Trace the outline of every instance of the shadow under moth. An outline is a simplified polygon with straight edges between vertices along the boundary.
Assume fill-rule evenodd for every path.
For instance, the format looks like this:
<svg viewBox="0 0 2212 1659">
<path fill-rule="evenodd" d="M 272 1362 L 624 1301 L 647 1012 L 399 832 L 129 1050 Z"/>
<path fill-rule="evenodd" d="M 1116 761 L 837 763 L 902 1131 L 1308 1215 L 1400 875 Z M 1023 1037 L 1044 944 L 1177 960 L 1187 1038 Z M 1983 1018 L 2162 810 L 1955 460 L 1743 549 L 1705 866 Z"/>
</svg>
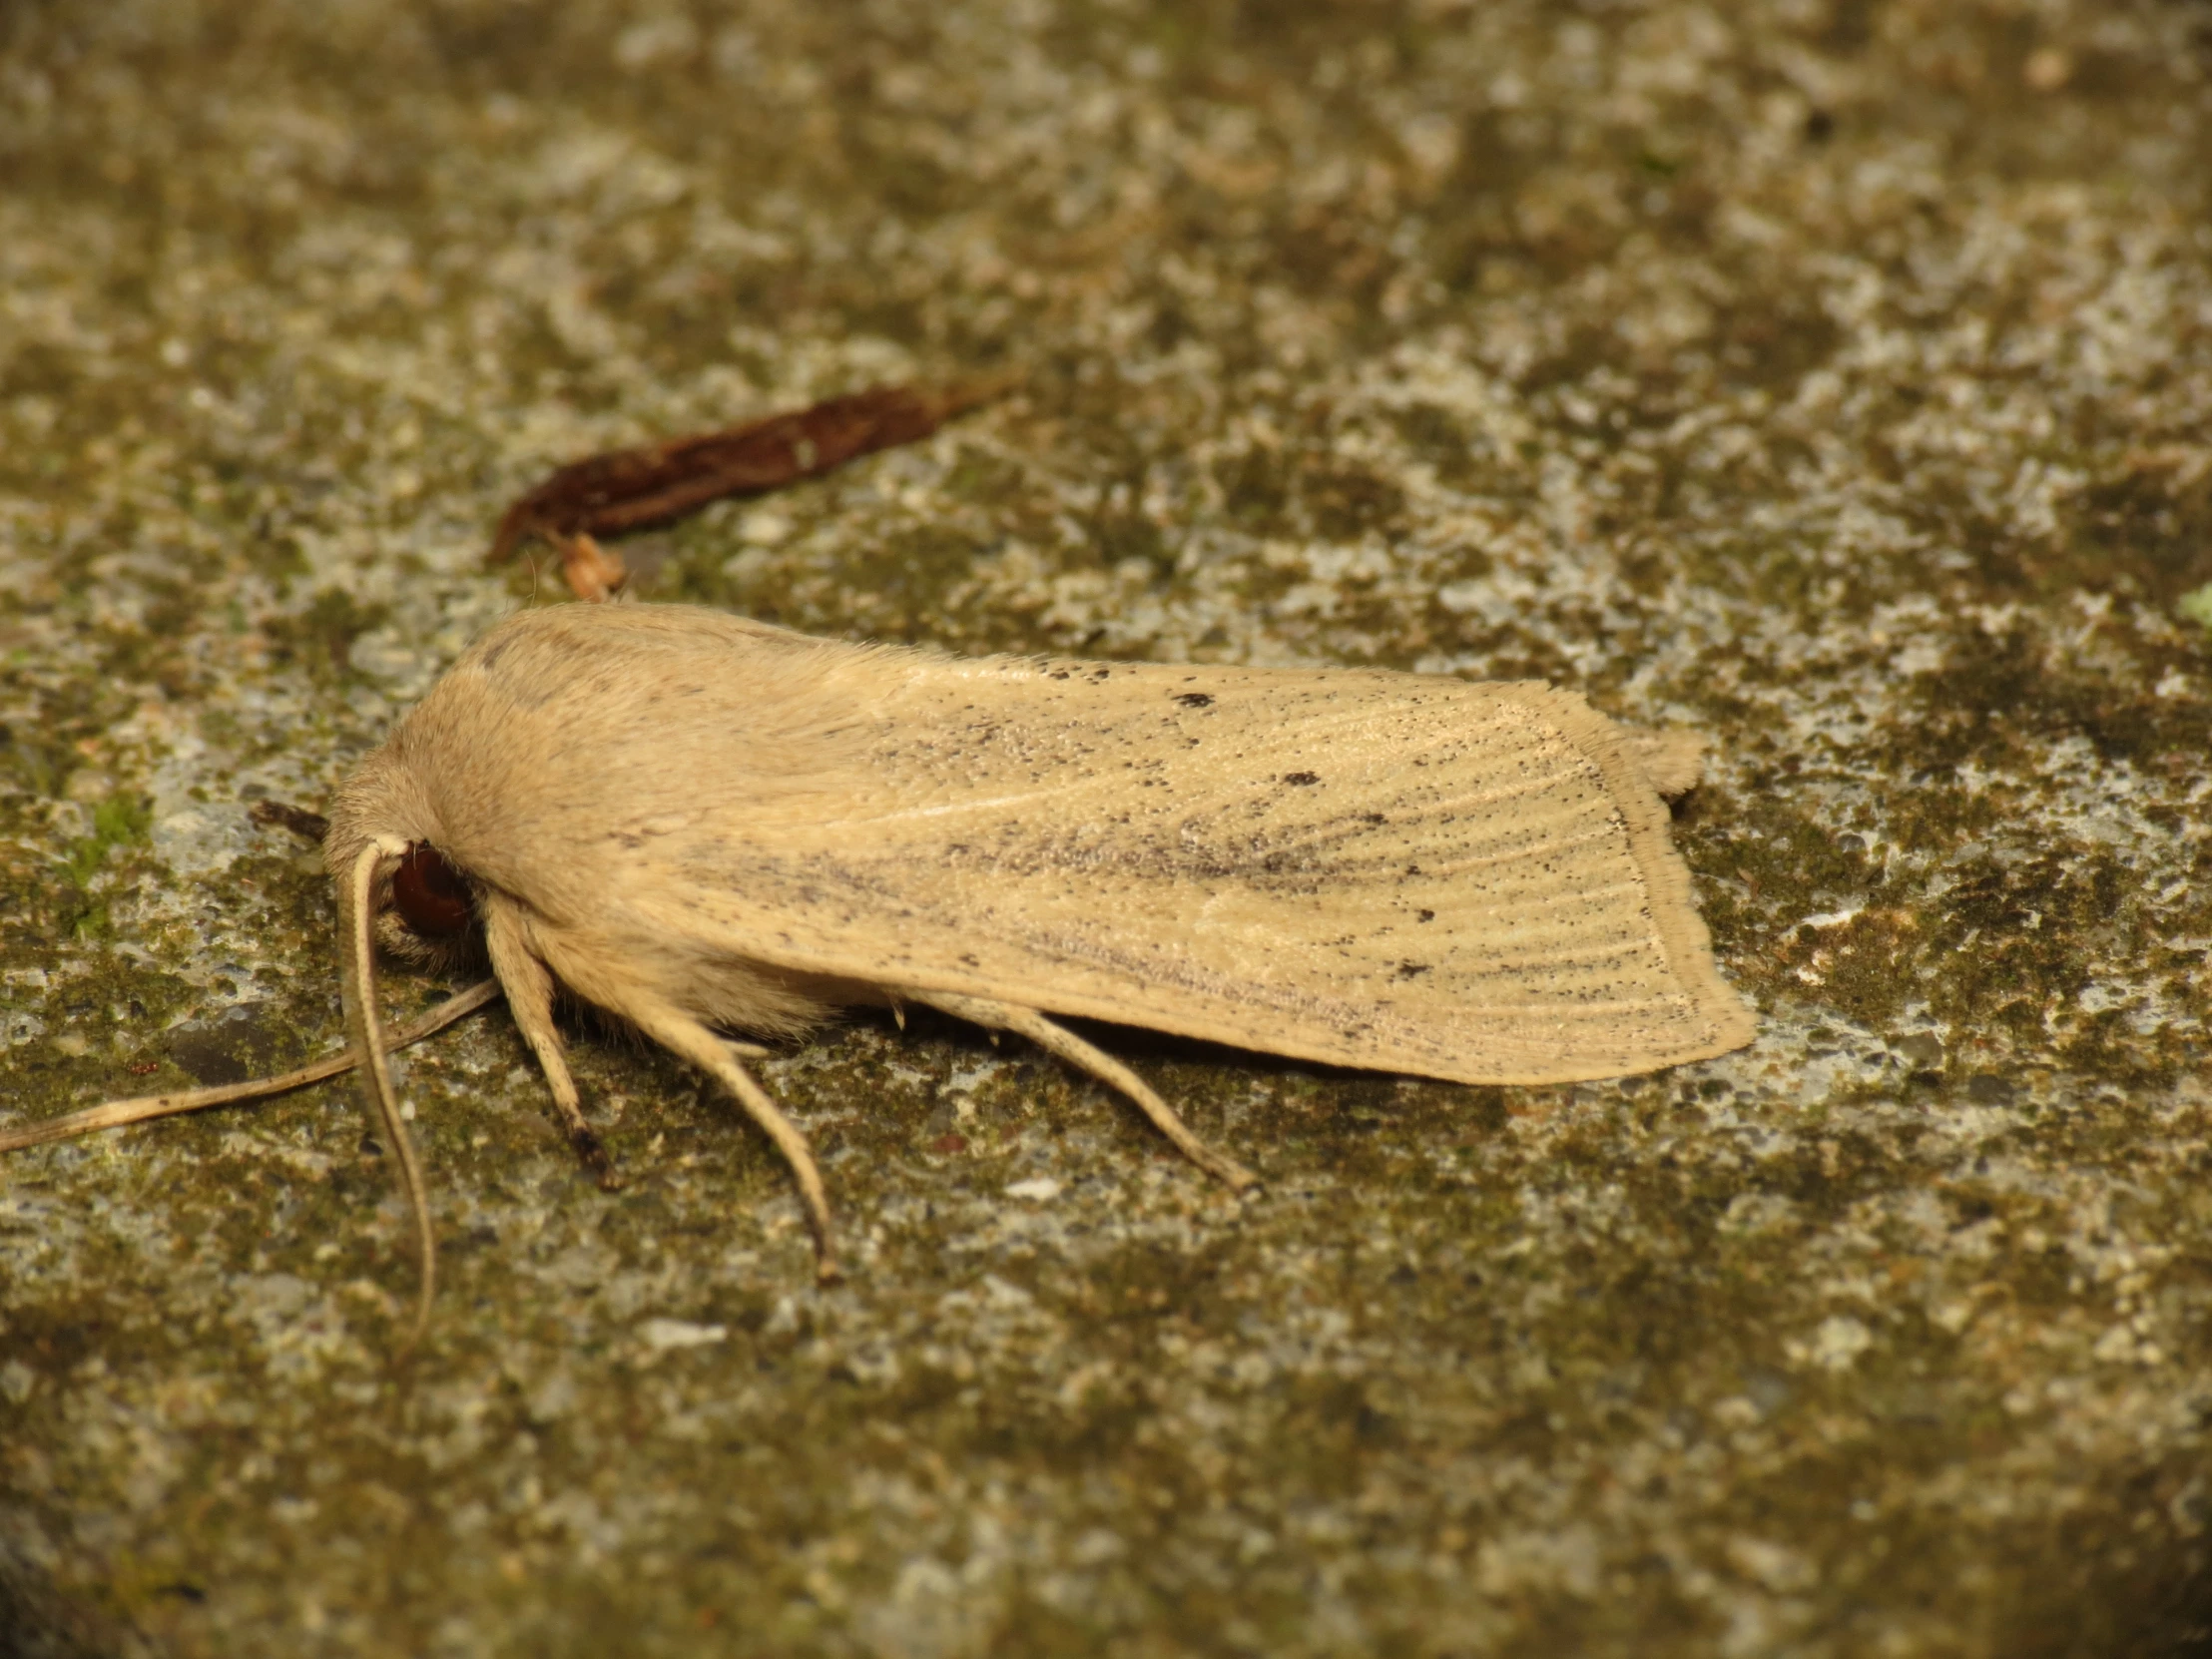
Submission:
<svg viewBox="0 0 2212 1659">
<path fill-rule="evenodd" d="M 846 1007 L 922 1005 L 1027 1039 L 1125 1095 L 1198 1166 L 1241 1192 L 1257 1177 L 1199 1139 L 1136 1073 L 1052 1016 L 1116 1022 L 1298 1059 L 1471 1083 L 1543 1084 L 1619 1076 L 1705 1059 L 1750 1041 L 1750 1010 L 1719 976 L 1663 801 L 1696 783 L 1699 740 L 1616 726 L 1570 691 L 1397 673 L 979 658 L 811 637 L 702 608 L 570 603 L 517 613 L 479 639 L 339 788 L 322 844 L 337 891 L 347 1051 L 282 1079 L 114 1104 L 0 1133 L 0 1151 L 312 1081 L 355 1064 L 411 1214 L 420 1269 L 417 1332 L 434 1294 L 434 1241 L 420 1167 L 385 1055 L 502 992 L 577 1146 L 606 1174 L 552 1019 L 557 992 L 601 1009 L 699 1068 L 735 1098 L 788 1159 L 813 1230 L 822 1278 L 837 1275 L 830 1203 L 805 1136 L 749 1071 L 731 1032 L 788 1040 Z M 386 1030 L 375 993 L 377 949 L 429 966 L 488 963 L 492 977 L 408 1029 Z"/>
</svg>

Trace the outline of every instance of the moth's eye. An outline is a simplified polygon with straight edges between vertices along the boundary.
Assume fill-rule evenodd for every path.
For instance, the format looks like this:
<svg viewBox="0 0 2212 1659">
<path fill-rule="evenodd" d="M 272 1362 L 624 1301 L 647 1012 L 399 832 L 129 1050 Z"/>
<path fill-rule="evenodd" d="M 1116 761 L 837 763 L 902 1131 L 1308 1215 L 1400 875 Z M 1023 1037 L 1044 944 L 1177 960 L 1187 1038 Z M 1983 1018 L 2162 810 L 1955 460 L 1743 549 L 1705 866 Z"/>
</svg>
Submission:
<svg viewBox="0 0 2212 1659">
<path fill-rule="evenodd" d="M 435 847 L 417 842 L 403 854 L 393 877 L 393 901 L 406 925 L 419 936 L 448 936 L 465 930 L 474 918 L 468 885 Z"/>
</svg>

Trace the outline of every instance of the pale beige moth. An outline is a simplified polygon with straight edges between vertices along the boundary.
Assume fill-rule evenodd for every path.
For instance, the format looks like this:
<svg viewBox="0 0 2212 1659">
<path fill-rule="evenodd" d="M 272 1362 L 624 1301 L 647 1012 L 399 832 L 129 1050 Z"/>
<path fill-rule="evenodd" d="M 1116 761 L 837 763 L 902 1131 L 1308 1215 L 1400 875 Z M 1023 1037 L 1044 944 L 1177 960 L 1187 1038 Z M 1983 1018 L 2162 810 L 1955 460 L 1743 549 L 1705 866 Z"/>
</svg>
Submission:
<svg viewBox="0 0 2212 1659">
<path fill-rule="evenodd" d="M 1475 1084 L 1549 1084 L 1638 1073 L 1715 1057 L 1751 1039 L 1751 1013 L 1718 972 L 1663 800 L 1695 783 L 1698 740 L 1620 727 L 1573 693 L 1544 686 L 1348 669 L 1280 670 L 943 653 L 816 638 L 700 608 L 614 604 L 529 609 L 481 638 L 340 786 L 324 847 L 338 889 L 350 1051 L 412 1207 L 428 1303 L 433 1242 L 418 1163 L 391 1086 L 375 992 L 374 940 L 417 960 L 485 958 L 579 1145 L 592 1144 L 552 1012 L 562 991 L 665 1045 L 727 1088 L 791 1161 L 827 1277 L 836 1273 L 828 1199 L 805 1136 L 755 1079 L 728 1033 L 789 1040 L 844 1007 L 924 1005 L 1027 1038 L 1127 1095 L 1200 1166 L 1241 1191 L 1256 1178 L 1200 1141 L 1136 1073 L 1053 1017 L 1108 1021 L 1311 1061 Z"/>
</svg>

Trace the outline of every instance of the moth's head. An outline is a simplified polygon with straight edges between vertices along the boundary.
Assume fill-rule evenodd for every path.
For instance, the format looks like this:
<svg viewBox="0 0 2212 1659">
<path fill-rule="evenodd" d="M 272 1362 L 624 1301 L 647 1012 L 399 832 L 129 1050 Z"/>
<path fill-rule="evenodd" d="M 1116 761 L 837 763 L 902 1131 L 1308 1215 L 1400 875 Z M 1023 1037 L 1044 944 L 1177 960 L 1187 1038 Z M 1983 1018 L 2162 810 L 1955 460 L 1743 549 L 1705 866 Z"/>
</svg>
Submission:
<svg viewBox="0 0 2212 1659">
<path fill-rule="evenodd" d="M 378 943 L 399 957 L 437 968 L 456 967 L 482 958 L 483 950 L 475 884 L 429 841 L 412 841 L 393 861 L 388 873 L 379 876 L 374 927 Z"/>
<path fill-rule="evenodd" d="M 379 852 L 369 890 L 370 922 L 377 943 L 399 958 L 436 969 L 461 968 L 483 961 L 479 884 L 441 842 L 440 827 L 417 782 L 387 747 L 370 756 L 340 788 L 325 843 L 325 861 L 334 876 L 344 879 L 364 849 L 373 845 Z"/>
</svg>

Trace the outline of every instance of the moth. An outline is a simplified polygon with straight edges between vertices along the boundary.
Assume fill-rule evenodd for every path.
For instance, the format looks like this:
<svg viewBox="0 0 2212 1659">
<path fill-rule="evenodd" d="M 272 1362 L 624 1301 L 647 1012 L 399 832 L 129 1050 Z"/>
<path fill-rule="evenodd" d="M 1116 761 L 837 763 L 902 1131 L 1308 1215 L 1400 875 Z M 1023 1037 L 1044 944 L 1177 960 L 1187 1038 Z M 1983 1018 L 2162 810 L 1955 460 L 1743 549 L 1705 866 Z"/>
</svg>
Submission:
<svg viewBox="0 0 2212 1659">
<path fill-rule="evenodd" d="M 1663 799 L 1695 784 L 1699 740 L 1617 726 L 1567 690 L 1386 672 L 1126 664 L 1031 656 L 973 657 L 818 638 L 701 608 L 613 603 L 521 611 L 477 641 L 337 790 L 323 848 L 337 888 L 348 1043 L 412 1214 L 426 1317 L 435 1251 L 419 1163 L 392 1088 L 385 1031 L 376 996 L 376 948 L 428 966 L 486 961 L 577 1145 L 595 1149 L 552 1012 L 564 991 L 655 1040 L 720 1083 L 788 1159 L 813 1231 L 821 1277 L 837 1276 L 830 1202 L 805 1136 L 754 1077 L 727 1032 L 788 1040 L 847 1007 L 921 1005 L 1026 1038 L 1129 1098 L 1199 1167 L 1241 1192 L 1258 1178 L 1196 1135 L 1135 1071 L 1059 1022 L 1062 1016 L 1130 1025 L 1311 1061 L 1470 1083 L 1553 1083 L 1630 1074 L 1718 1056 L 1751 1039 L 1750 1010 L 1718 973 Z"/>
</svg>

